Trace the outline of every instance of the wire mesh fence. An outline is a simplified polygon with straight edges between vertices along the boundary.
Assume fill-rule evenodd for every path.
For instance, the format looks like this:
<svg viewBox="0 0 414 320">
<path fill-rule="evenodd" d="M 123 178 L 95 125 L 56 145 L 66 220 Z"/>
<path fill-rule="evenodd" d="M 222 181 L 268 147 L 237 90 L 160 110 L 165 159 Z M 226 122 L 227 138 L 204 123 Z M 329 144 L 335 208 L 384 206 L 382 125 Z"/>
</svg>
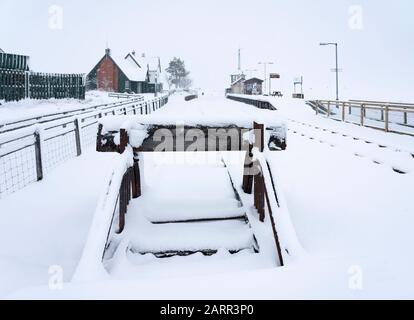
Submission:
<svg viewBox="0 0 414 320">
<path fill-rule="evenodd" d="M 59 165 L 70 159 L 80 155 L 86 150 L 92 150 L 96 144 L 99 118 L 106 116 L 144 114 L 151 113 L 151 108 L 146 108 L 146 103 L 142 102 L 108 108 L 83 115 L 63 118 L 38 125 L 34 125 L 9 132 L 0 133 L 0 199 L 25 187 L 32 183 L 43 179 L 43 173 L 48 174 Z M 157 98 L 156 108 L 160 108 L 168 102 L 168 96 Z"/>
<path fill-rule="evenodd" d="M 77 155 L 75 137 L 75 130 L 71 130 L 63 134 L 47 139 L 45 139 L 42 148 L 42 155 L 44 159 L 43 164 L 44 171 L 47 175 L 53 169 L 60 164 L 76 156 Z"/>
<path fill-rule="evenodd" d="M 33 182 L 37 182 L 35 151 L 35 146 L 33 144 L 14 152 L 4 155 L 0 155 L 0 198 L 6 195 L 8 195 L 23 188 Z"/>
</svg>

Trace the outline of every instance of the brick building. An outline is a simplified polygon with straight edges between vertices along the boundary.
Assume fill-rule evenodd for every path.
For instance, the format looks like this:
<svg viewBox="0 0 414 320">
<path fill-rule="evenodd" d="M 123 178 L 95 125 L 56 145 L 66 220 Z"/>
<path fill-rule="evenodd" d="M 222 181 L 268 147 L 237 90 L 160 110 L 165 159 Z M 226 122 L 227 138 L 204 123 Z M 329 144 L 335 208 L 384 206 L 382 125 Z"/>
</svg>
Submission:
<svg viewBox="0 0 414 320">
<path fill-rule="evenodd" d="M 161 66 L 159 58 L 154 68 L 154 59 L 146 59 L 144 55 L 140 58 L 136 56 L 135 52 L 129 53 L 123 58 L 116 57 L 112 54 L 110 49 L 106 49 L 104 57 L 98 63 L 87 76 L 87 90 L 99 90 L 113 92 L 150 93 L 159 92 L 163 91 L 162 74 Z"/>
</svg>

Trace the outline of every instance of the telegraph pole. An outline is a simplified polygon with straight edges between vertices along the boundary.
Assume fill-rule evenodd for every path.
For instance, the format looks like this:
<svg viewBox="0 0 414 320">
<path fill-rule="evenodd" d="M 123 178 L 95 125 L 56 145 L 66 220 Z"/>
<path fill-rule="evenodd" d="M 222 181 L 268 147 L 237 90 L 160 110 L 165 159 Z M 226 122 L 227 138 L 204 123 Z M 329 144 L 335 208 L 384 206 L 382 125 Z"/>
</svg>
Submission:
<svg viewBox="0 0 414 320">
<path fill-rule="evenodd" d="M 328 46 L 332 45 L 335 46 L 335 52 L 336 66 L 335 70 L 336 74 L 336 100 L 339 101 L 339 75 L 338 58 L 338 43 L 320 43 L 320 46 Z"/>
</svg>

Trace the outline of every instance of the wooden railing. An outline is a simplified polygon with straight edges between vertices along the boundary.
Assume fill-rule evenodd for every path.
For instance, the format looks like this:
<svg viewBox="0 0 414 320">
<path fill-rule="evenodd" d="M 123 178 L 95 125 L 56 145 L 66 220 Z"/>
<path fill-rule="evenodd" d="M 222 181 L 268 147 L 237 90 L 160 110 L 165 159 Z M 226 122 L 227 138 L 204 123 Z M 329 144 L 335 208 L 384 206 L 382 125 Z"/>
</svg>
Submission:
<svg viewBox="0 0 414 320">
<path fill-rule="evenodd" d="M 79 117 L 84 115 L 87 119 L 87 115 L 103 115 L 114 114 L 112 115 L 123 114 L 138 113 L 147 114 L 158 109 L 168 103 L 169 96 L 165 95 L 158 98 L 154 98 L 153 100 L 143 101 L 138 97 L 130 100 L 104 104 L 61 112 L 44 114 L 36 117 L 26 118 L 9 122 L 0 123 L 0 134 L 3 133 L 20 129 L 31 126 L 34 124 L 41 124 L 75 116 Z"/>
<path fill-rule="evenodd" d="M 251 160 L 254 158 L 253 149 L 263 154 L 264 150 L 264 138 L 265 126 L 262 124 L 254 123 L 254 130 L 256 137 L 254 144 L 249 143 L 249 149 L 246 155 L 244 172 L 243 177 L 243 191 L 247 194 L 254 194 L 254 205 L 259 215 L 259 220 L 264 223 L 266 216 L 266 206 L 268 211 L 278 256 L 280 266 L 284 266 L 284 260 L 277 230 L 271 198 L 273 197 L 274 202 L 279 206 L 278 197 L 276 192 L 276 188 L 274 184 L 274 179 L 267 161 L 265 166 L 262 164 L 260 159 L 253 161 Z M 266 181 L 266 176 L 270 177 L 270 181 Z"/>
<path fill-rule="evenodd" d="M 408 114 L 414 114 L 414 104 L 371 101 L 355 100 L 346 101 L 326 100 L 307 101 L 314 109 L 317 115 L 324 114 L 327 118 L 331 118 L 337 114 L 333 112 L 334 108 L 340 111 L 340 120 L 347 123 L 347 115 L 352 115 L 352 109 L 359 109 L 359 125 L 377 129 L 381 129 L 387 132 L 391 132 L 405 134 L 411 134 L 403 131 L 392 129 L 390 126 L 392 123 L 408 127 L 414 127 L 414 123 L 410 125 L 408 119 Z M 367 110 L 374 110 L 380 112 L 380 118 L 376 119 L 367 116 Z M 402 114 L 403 122 L 393 121 L 389 118 L 391 113 Z M 382 121 L 384 126 L 378 127 L 368 125 L 366 120 Z"/>
<path fill-rule="evenodd" d="M 77 280 L 93 279 L 98 276 L 104 269 L 102 262 L 104 260 L 109 248 L 111 248 L 112 235 L 122 233 L 125 226 L 125 219 L 129 203 L 134 198 L 138 198 L 141 194 L 141 185 L 139 171 L 139 163 L 134 157 L 132 150 L 129 148 L 113 162 L 112 174 L 108 177 L 107 186 L 98 203 L 85 247 L 74 277 Z"/>
<path fill-rule="evenodd" d="M 119 93 L 109 93 L 108 96 L 111 97 L 121 99 L 135 99 L 140 102 L 140 101 L 144 101 L 144 96 L 140 95 L 141 94 L 137 94 Z"/>
<path fill-rule="evenodd" d="M 128 205 L 132 199 L 135 199 L 141 196 L 141 182 L 140 175 L 139 162 L 134 160 L 134 165 L 128 168 L 124 174 L 122 180 L 119 190 L 119 223 L 119 227 L 116 233 L 122 233 L 125 227 L 125 216 L 127 212 Z"/>
<path fill-rule="evenodd" d="M 96 135 L 99 129 L 98 122 L 101 118 L 114 115 L 126 115 L 149 114 L 164 106 L 168 101 L 168 96 L 163 96 L 152 101 L 140 102 L 131 99 L 128 103 L 109 104 L 99 108 L 93 107 L 87 110 L 76 112 L 69 112 L 65 114 L 47 115 L 40 118 L 27 119 L 21 122 L 17 122 L 0 127 L 0 198 L 10 194 L 30 184 L 41 180 L 52 168 L 73 157 L 80 156 L 84 150 L 96 143 Z"/>
</svg>

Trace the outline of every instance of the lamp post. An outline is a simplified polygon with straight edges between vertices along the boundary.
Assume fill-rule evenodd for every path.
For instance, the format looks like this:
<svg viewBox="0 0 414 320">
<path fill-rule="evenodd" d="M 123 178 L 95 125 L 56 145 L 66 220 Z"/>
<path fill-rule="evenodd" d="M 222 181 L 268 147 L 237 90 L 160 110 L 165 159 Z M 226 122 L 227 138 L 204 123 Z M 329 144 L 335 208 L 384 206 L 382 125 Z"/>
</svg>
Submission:
<svg viewBox="0 0 414 320">
<path fill-rule="evenodd" d="M 339 76 L 338 59 L 338 43 L 320 43 L 320 46 L 328 46 L 332 45 L 335 46 L 335 50 L 336 66 L 335 70 L 336 74 L 336 100 L 339 101 Z"/>
<path fill-rule="evenodd" d="M 267 65 L 272 65 L 275 63 L 273 62 L 261 62 L 257 63 L 260 65 L 264 65 L 264 79 L 265 85 L 264 92 L 266 92 L 267 86 Z"/>
</svg>

